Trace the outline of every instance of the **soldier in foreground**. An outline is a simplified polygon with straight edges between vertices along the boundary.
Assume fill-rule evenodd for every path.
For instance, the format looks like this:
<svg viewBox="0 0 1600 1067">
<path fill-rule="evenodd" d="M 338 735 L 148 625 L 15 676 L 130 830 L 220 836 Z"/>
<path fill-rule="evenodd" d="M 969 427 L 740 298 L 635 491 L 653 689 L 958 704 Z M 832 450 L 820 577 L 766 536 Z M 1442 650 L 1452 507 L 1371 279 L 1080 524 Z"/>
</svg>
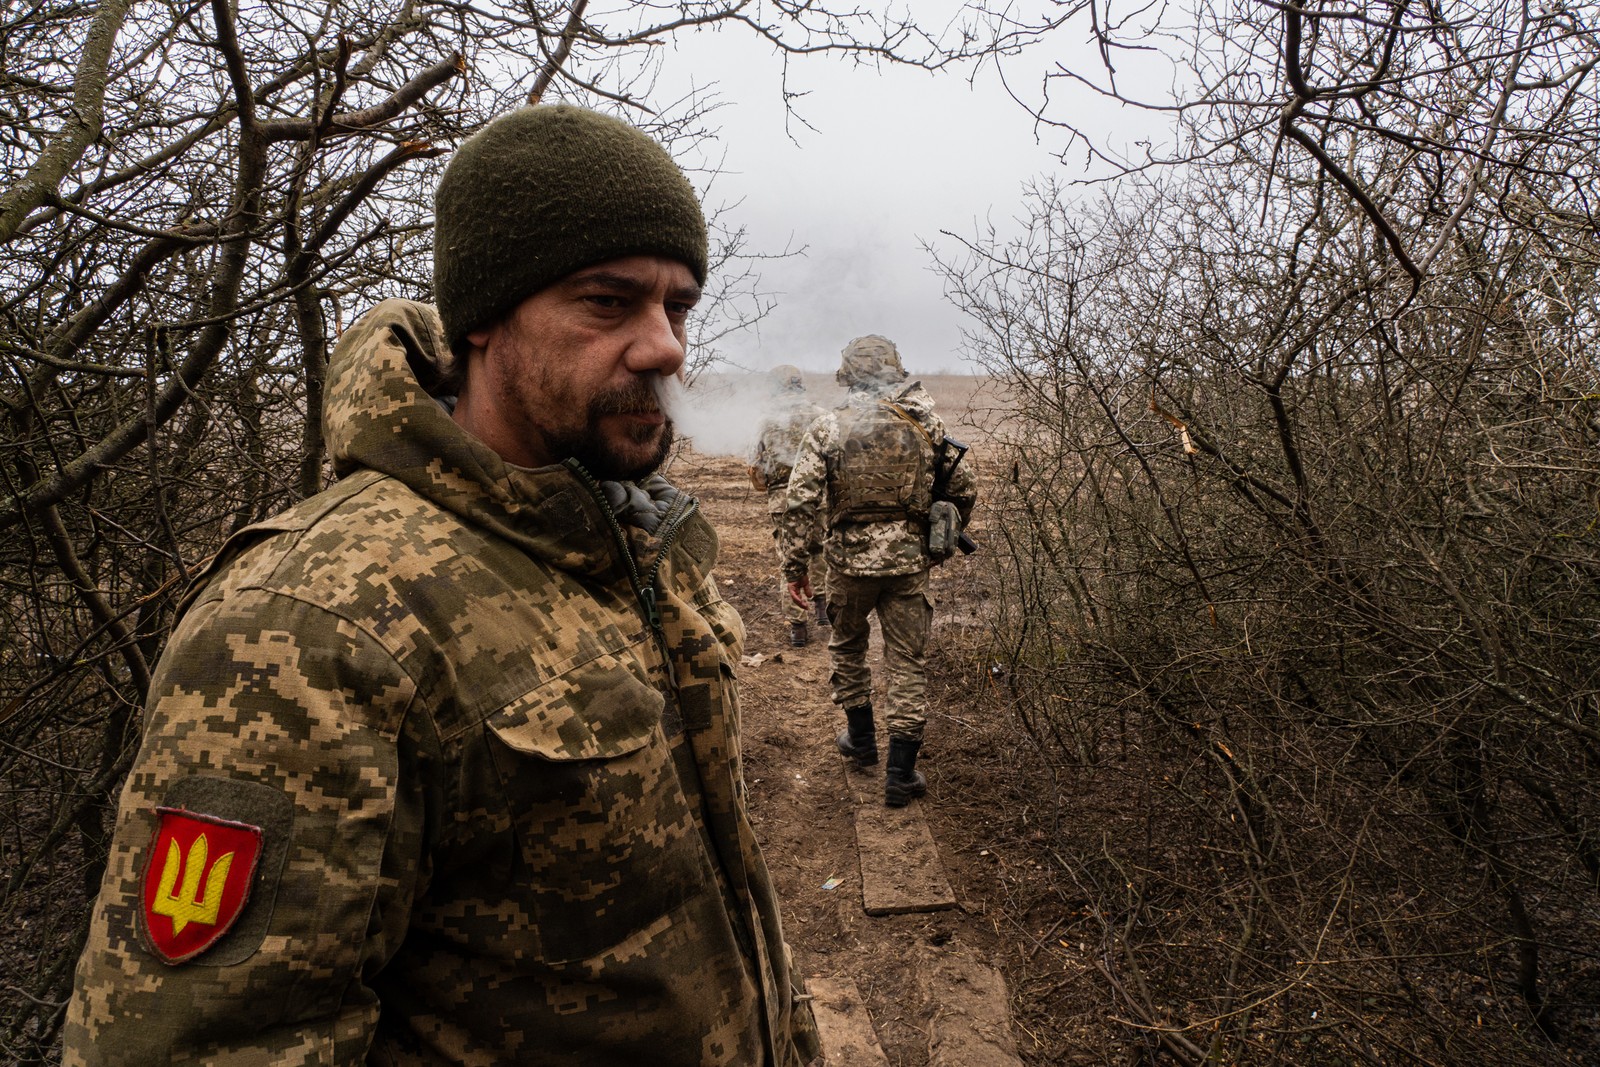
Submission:
<svg viewBox="0 0 1600 1067">
<path fill-rule="evenodd" d="M 889 745 L 885 784 L 885 804 L 896 808 L 926 793 L 925 776 L 915 768 L 926 722 L 926 647 L 933 610 L 928 594 L 929 569 L 951 554 L 976 501 L 976 479 L 970 465 L 960 462 L 966 449 L 947 437 L 931 398 L 918 381 L 905 386 L 907 376 L 893 342 L 870 334 L 852 341 L 844 349 L 836 380 L 849 389 L 845 406 L 820 418 L 803 438 L 789 482 L 785 527 L 785 573 L 792 599 L 801 604 L 812 592 L 807 559 L 820 529 L 825 529 L 824 551 L 829 568 L 828 609 L 834 627 L 829 645 L 832 667 L 832 700 L 844 709 L 848 725 L 837 737 L 838 750 L 864 768 L 878 762 L 868 649 L 871 614 L 876 613 L 883 636 Z"/>
<path fill-rule="evenodd" d="M 804 433 L 824 411 L 806 397 L 801 370 L 789 365 L 781 365 L 768 372 L 778 409 L 762 425 L 750 467 L 752 486 L 767 492 L 768 508 L 781 569 L 786 554 L 783 536 L 783 518 L 787 503 L 787 487 L 795 456 Z M 790 597 L 785 580 L 778 583 L 781 600 L 790 622 L 791 645 L 803 648 L 808 642 L 808 623 L 813 617 L 820 628 L 830 626 L 825 609 L 826 569 L 825 558 L 818 543 L 807 563 L 814 593 L 809 604 L 798 603 Z"/>
<path fill-rule="evenodd" d="M 743 626 L 710 577 L 718 539 L 691 499 L 654 474 L 673 440 L 654 387 L 684 365 L 685 325 L 707 271 L 706 227 L 693 189 L 659 144 L 623 122 L 579 109 L 555 105 L 512 112 L 461 145 L 437 189 L 434 278 L 438 307 L 386 300 L 344 335 L 329 368 L 325 422 L 340 481 L 324 493 L 230 540 L 191 593 L 153 685 L 142 745 L 122 794 L 113 848 L 65 1025 L 66 1064 L 624 1064 L 800 1067 L 817 1052 L 808 1004 L 797 1001 L 774 893 L 743 804 L 735 681 Z"/>
</svg>

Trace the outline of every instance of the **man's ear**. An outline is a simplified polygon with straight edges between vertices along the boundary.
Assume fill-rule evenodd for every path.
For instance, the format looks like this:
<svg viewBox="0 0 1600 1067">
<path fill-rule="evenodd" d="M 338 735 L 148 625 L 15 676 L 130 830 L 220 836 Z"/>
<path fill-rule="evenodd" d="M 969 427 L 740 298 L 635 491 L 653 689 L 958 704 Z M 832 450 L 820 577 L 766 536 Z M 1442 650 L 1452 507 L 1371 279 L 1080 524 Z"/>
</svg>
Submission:
<svg viewBox="0 0 1600 1067">
<path fill-rule="evenodd" d="M 482 327 L 466 333 L 465 338 L 472 347 L 482 350 L 486 350 L 492 331 L 492 327 Z"/>
</svg>

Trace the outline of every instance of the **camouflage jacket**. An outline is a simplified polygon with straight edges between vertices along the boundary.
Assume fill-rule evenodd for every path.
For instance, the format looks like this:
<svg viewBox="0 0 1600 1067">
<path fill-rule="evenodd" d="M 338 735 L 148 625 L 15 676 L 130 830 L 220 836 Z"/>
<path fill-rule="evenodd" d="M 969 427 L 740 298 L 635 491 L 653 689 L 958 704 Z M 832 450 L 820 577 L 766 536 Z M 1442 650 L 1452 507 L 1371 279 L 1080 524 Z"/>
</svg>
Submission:
<svg viewBox="0 0 1600 1067">
<path fill-rule="evenodd" d="M 422 387 L 444 347 L 437 316 L 426 305 L 387 300 L 345 335 L 330 367 L 325 421 L 342 480 L 324 493 L 232 539 L 194 590 L 154 679 L 142 745 L 122 794 L 113 845 L 64 1030 L 66 1064 L 307 1064 L 802 1065 L 816 1050 L 808 1005 L 796 1001 L 773 888 L 746 815 L 734 677 L 743 627 L 709 575 L 718 541 L 692 499 L 655 478 L 648 484 L 651 522 L 621 525 L 603 487 L 576 467 L 514 468 L 458 428 Z"/>
<path fill-rule="evenodd" d="M 844 406 L 819 418 L 802 439 L 788 484 L 785 512 L 780 529 L 785 548 L 784 575 L 792 581 L 807 573 L 807 559 L 820 535 L 827 565 L 837 573 L 860 577 L 905 575 L 929 568 L 932 562 L 926 550 L 926 511 L 914 509 L 893 516 L 864 521 L 833 516 L 840 492 L 844 446 L 854 422 L 880 416 L 882 399 L 891 400 L 912 417 L 927 435 L 916 434 L 924 453 L 914 465 L 922 472 L 917 476 L 930 483 L 945 435 L 943 420 L 933 411 L 933 400 L 918 382 L 909 386 L 891 385 L 883 392 L 852 388 Z M 956 466 L 944 496 L 956 504 L 963 522 L 968 519 L 976 498 L 977 484 L 970 457 Z M 917 490 L 925 500 L 932 484 L 921 484 Z"/>
<path fill-rule="evenodd" d="M 783 510 L 781 493 L 785 490 L 801 440 L 812 423 L 824 413 L 821 408 L 805 399 L 802 394 L 784 398 L 784 407 L 763 423 L 751 463 L 757 486 L 769 492 L 769 511 L 775 516 Z"/>
</svg>

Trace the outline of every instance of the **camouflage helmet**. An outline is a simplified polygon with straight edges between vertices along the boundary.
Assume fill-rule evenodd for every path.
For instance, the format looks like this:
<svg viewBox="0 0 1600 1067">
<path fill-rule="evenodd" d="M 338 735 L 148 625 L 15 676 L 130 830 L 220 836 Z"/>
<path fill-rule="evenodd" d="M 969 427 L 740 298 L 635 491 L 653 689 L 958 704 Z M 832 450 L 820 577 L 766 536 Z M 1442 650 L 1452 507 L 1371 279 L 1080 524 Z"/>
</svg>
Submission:
<svg viewBox="0 0 1600 1067">
<path fill-rule="evenodd" d="M 801 392 L 805 389 L 801 369 L 792 365 L 783 364 L 772 368 L 767 374 L 773 393 Z"/>
<path fill-rule="evenodd" d="M 843 349 L 840 369 L 836 373 L 836 382 L 850 388 L 892 384 L 902 381 L 908 376 L 900 360 L 897 349 L 893 342 L 880 335 L 868 335 L 851 340 Z"/>
</svg>

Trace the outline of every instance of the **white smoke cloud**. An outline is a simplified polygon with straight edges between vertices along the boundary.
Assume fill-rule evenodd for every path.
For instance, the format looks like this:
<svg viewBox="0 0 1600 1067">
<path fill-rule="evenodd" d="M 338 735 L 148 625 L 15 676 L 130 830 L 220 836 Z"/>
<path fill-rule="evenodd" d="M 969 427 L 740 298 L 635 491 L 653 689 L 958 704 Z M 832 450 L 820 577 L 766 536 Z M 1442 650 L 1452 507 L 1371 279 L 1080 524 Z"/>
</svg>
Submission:
<svg viewBox="0 0 1600 1067">
<path fill-rule="evenodd" d="M 657 394 L 663 409 L 675 426 L 679 437 L 688 439 L 696 451 L 706 455 L 731 456 L 747 459 L 753 454 L 763 423 L 777 415 L 782 408 L 782 398 L 774 394 L 770 377 L 765 374 L 707 374 L 700 376 L 691 387 L 676 377 L 658 379 Z"/>
</svg>

